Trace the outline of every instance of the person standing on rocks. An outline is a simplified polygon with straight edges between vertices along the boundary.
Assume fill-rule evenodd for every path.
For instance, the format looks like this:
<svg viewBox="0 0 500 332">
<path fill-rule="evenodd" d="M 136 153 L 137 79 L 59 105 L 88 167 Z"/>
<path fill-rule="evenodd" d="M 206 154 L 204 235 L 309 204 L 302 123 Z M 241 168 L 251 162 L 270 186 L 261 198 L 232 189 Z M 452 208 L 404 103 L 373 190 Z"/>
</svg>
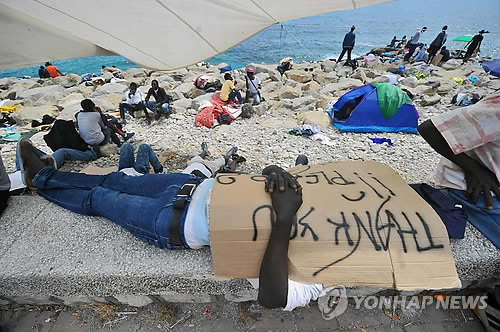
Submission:
<svg viewBox="0 0 500 332">
<path fill-rule="evenodd" d="M 431 63 L 433 59 L 437 53 L 446 42 L 447 38 L 447 34 L 446 31 L 448 27 L 446 25 L 444 26 L 443 26 L 442 30 L 431 43 L 429 49 L 428 48 L 429 57 L 427 61 L 427 64 Z"/>
<path fill-rule="evenodd" d="M 420 38 L 422 33 L 424 33 L 427 29 L 428 28 L 424 26 L 422 29 L 418 30 L 417 31 L 414 35 L 409 41 L 409 49 L 408 53 L 405 54 L 404 59 L 406 61 L 408 61 L 415 51 L 418 46 L 418 42 Z"/>
<path fill-rule="evenodd" d="M 168 96 L 163 88 L 159 87 L 159 84 L 157 80 L 152 80 L 151 84 L 151 88 L 149 89 L 144 102 L 145 102 L 146 107 L 156 114 L 155 117 L 156 120 L 159 120 L 162 114 L 168 117 L 169 113 L 169 106 L 168 102 L 170 98 Z M 150 101 L 150 96 L 153 96 L 155 100 L 154 102 Z"/>
<path fill-rule="evenodd" d="M 489 31 L 481 30 L 478 34 L 473 37 L 472 40 L 467 43 L 464 48 L 467 48 L 467 50 L 463 60 L 463 64 L 469 60 L 469 59 L 476 50 L 476 48 L 478 52 L 480 52 L 480 48 L 483 38 L 483 34 L 485 33 L 489 33 Z"/>
<path fill-rule="evenodd" d="M 347 51 L 347 58 L 349 62 L 351 59 L 351 53 L 354 47 L 355 43 L 355 37 L 356 37 L 354 32 L 355 28 L 354 24 L 350 30 L 345 36 L 343 42 L 343 49 L 341 53 L 337 62 L 340 62 Z"/>
<path fill-rule="evenodd" d="M 239 104 L 243 104 L 243 99 L 241 95 L 240 91 L 236 90 L 236 88 L 232 77 L 230 73 L 226 73 L 224 76 L 225 81 L 222 87 L 220 94 L 220 99 L 225 102 L 229 102 L 230 101 L 234 103 L 236 103 L 236 99 L 238 100 Z"/>
<path fill-rule="evenodd" d="M 435 116 L 418 126 L 418 131 L 431 147 L 443 157 L 439 163 L 437 169 L 435 182 L 439 187 L 447 189 L 447 194 L 463 207 L 471 223 L 489 239 L 496 247 L 500 249 L 500 107 L 500 92 L 496 92 L 471 106 L 460 108 Z"/>
<path fill-rule="evenodd" d="M 140 110 L 144 111 L 145 116 L 148 124 L 152 123 L 148 113 L 145 105 L 144 104 L 144 100 L 143 96 L 141 92 L 138 88 L 136 82 L 131 82 L 129 90 L 125 94 L 124 99 L 125 101 L 119 104 L 120 116 L 123 123 L 126 123 L 125 116 L 125 109 L 134 117 L 134 112 Z"/>
</svg>

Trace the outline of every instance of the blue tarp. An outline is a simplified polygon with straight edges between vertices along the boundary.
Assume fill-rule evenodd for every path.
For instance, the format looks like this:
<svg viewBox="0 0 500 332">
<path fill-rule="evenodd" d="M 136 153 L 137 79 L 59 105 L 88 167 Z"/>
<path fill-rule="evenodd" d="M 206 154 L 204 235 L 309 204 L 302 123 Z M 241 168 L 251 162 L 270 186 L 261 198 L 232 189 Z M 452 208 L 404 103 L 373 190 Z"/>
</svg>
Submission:
<svg viewBox="0 0 500 332">
<path fill-rule="evenodd" d="M 230 71 L 238 69 L 245 67 L 245 65 L 240 63 L 232 63 L 228 65 L 224 67 L 223 66 L 220 70 L 220 73 L 224 73 Z"/>
<path fill-rule="evenodd" d="M 332 123 L 339 129 L 343 131 L 356 132 L 406 132 L 417 133 L 418 119 L 419 115 L 414 105 L 404 104 L 400 107 L 394 115 L 387 119 L 385 119 L 378 102 L 377 90 L 373 85 L 369 84 L 357 88 L 345 94 L 334 104 L 332 109 L 327 111 L 332 119 Z M 334 117 L 334 111 L 339 109 L 348 101 L 359 97 L 364 96 L 351 114 L 345 121 L 337 121 Z"/>
<path fill-rule="evenodd" d="M 492 75 L 498 77 L 500 77 L 500 60 L 498 59 L 494 60 L 485 62 L 482 62 L 481 65 L 485 71 L 490 73 Z"/>
</svg>

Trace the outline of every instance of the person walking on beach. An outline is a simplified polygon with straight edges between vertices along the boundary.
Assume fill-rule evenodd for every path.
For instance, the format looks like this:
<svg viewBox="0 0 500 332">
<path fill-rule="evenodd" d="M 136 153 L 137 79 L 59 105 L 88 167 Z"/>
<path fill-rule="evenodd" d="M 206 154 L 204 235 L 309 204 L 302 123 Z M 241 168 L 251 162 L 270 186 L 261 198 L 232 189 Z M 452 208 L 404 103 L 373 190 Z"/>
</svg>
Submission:
<svg viewBox="0 0 500 332">
<path fill-rule="evenodd" d="M 355 36 L 354 29 L 355 31 L 355 26 L 353 25 L 350 30 L 345 36 L 343 42 L 343 49 L 341 53 L 337 62 L 341 61 L 345 53 L 347 52 L 347 59 L 351 61 L 351 54 L 353 47 L 354 49 L 355 41 Z"/>
<path fill-rule="evenodd" d="M 418 42 L 422 33 L 424 33 L 427 29 L 428 28 L 424 26 L 422 29 L 418 30 L 417 31 L 414 35 L 409 41 L 409 50 L 407 54 L 405 54 L 404 59 L 404 61 L 409 61 L 410 58 L 413 54 L 418 45 Z"/>
<path fill-rule="evenodd" d="M 447 28 L 446 24 L 445 26 L 443 26 L 442 30 L 436 37 L 430 45 L 428 52 L 429 53 L 429 57 L 427 61 L 427 64 L 431 63 L 434 57 L 441 48 L 446 42 L 447 38 L 447 34 L 446 32 Z"/>
<path fill-rule="evenodd" d="M 51 78 L 54 78 L 62 75 L 63 77 L 64 75 L 64 74 L 60 72 L 57 66 L 53 65 L 49 62 L 46 62 L 45 64 L 47 72 L 48 72 Z"/>
<path fill-rule="evenodd" d="M 464 48 L 468 47 L 465 55 L 463 60 L 463 64 L 469 60 L 469 59 L 476 50 L 476 48 L 478 52 L 480 52 L 480 48 L 484 33 L 489 33 L 489 31 L 481 30 L 478 34 L 473 37 L 472 40 L 467 43 Z"/>
</svg>

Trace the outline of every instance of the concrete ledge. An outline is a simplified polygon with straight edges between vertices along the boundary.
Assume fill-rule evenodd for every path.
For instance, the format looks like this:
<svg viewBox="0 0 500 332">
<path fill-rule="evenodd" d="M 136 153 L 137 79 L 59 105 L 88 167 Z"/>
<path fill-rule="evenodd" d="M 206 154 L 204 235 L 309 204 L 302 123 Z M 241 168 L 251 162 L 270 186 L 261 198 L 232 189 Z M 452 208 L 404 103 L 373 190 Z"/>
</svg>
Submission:
<svg viewBox="0 0 500 332">
<path fill-rule="evenodd" d="M 135 239 L 131 234 L 104 218 L 81 216 L 59 207 L 37 196 L 26 195 L 11 198 L 9 206 L 0 220 L 0 303 L 66 304 L 85 303 L 95 300 L 141 306 L 157 301 L 178 302 L 209 302 L 223 298 L 229 301 L 247 301 L 256 299 L 256 292 L 246 280 L 214 280 L 210 249 L 172 251 L 160 249 Z M 472 227 L 467 227 L 465 240 L 452 240 L 451 245 L 459 275 L 465 286 L 481 288 L 498 281 L 500 274 L 500 252 L 480 233 Z M 369 288 L 351 288 L 349 295 L 366 295 L 378 293 L 381 289 Z"/>
</svg>

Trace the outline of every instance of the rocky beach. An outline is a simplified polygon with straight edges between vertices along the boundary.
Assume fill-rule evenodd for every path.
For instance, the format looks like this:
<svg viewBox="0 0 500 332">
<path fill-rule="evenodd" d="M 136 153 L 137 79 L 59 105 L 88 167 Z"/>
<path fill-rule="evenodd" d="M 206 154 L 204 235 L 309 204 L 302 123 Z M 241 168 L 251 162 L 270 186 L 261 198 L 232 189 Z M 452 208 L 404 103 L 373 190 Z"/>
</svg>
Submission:
<svg viewBox="0 0 500 332">
<path fill-rule="evenodd" d="M 240 171 L 258 173 L 265 165 L 276 164 L 286 168 L 293 166 L 297 155 L 306 153 L 311 164 L 339 160 L 374 160 L 391 166 L 409 183 L 423 182 L 432 184 L 434 171 L 439 157 L 418 134 L 402 133 L 349 133 L 336 130 L 324 109 L 330 101 L 334 101 L 353 88 L 375 82 L 388 82 L 396 77 L 398 86 L 413 93 L 415 105 L 420 116 L 419 123 L 435 115 L 456 107 L 451 104 L 452 97 L 459 93 L 476 94 L 483 97 L 500 88 L 500 79 L 486 73 L 478 63 L 462 65 L 461 61 L 452 59 L 441 66 L 424 66 L 420 63 L 410 64 L 399 74 L 392 73 L 402 64 L 400 60 L 390 63 L 377 56 L 375 61 L 358 61 L 364 65 L 356 69 L 332 62 L 294 64 L 293 68 L 281 76 L 274 65 L 251 64 L 262 81 L 261 93 L 265 101 L 254 107 L 253 117 L 246 119 L 238 118 L 230 125 L 223 125 L 212 128 L 195 126 L 195 118 L 201 104 L 213 95 L 195 87 L 192 81 L 201 74 L 222 79 L 219 69 L 226 64 L 215 66 L 195 66 L 170 72 L 154 71 L 134 67 L 124 73 L 125 81 L 96 87 L 80 84 L 80 76 L 72 74 L 51 79 L 29 79 L 7 78 L 0 79 L 0 99 L 9 99 L 3 106 L 18 105 L 18 110 L 11 114 L 17 125 L 10 131 L 18 132 L 30 129 L 32 120 L 40 120 L 45 113 L 59 119 L 74 119 L 74 114 L 80 110 L 80 100 L 90 98 L 104 111 L 114 115 L 129 83 L 136 81 L 144 95 L 155 78 L 173 99 L 170 107 L 173 115 L 149 126 L 143 118 L 129 120 L 125 128 L 129 132 L 136 132 L 132 142 L 136 146 L 142 143 L 150 143 L 155 151 L 168 153 L 170 157 L 164 166 L 171 172 L 183 168 L 186 159 L 199 153 L 201 142 L 208 142 L 212 157 L 218 157 L 234 145 L 247 161 L 240 166 Z M 290 135 L 285 132 L 308 123 L 319 128 L 330 138 L 334 145 L 328 145 L 303 137 Z M 3 159 L 8 172 L 15 171 L 15 142 L 1 145 Z M 89 163 L 101 167 L 117 166 L 119 156 L 115 154 Z M 51 152 L 42 138 L 47 132 L 41 131 L 31 138 L 35 146 L 46 152 Z M 66 162 L 62 170 L 80 171 L 88 162 Z M 234 72 L 238 87 L 244 87 L 244 68 Z M 390 138 L 394 145 L 372 143 L 370 138 Z M 461 78 L 464 84 L 459 84 L 450 78 Z M 479 78 L 473 83 L 467 79 L 472 76 Z"/>
</svg>

